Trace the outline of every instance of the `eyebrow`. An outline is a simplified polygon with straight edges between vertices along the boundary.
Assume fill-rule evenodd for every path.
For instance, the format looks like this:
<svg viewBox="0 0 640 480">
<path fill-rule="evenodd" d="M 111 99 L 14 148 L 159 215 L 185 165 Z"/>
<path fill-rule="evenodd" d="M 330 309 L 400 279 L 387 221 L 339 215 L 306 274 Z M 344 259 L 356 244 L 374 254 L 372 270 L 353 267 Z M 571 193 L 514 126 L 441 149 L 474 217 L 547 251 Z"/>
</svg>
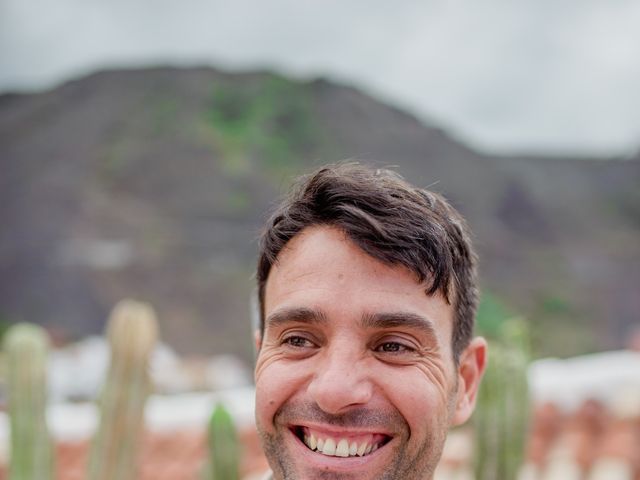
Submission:
<svg viewBox="0 0 640 480">
<path fill-rule="evenodd" d="M 373 313 L 364 315 L 361 323 L 364 328 L 387 329 L 395 328 L 399 327 L 408 328 L 422 332 L 428 336 L 433 338 L 437 338 L 436 330 L 433 322 L 427 317 L 417 314 L 409 312 L 382 312 L 378 313 Z"/>
<path fill-rule="evenodd" d="M 274 312 L 267 317 L 265 323 L 265 327 L 277 327 L 289 323 L 294 322 L 311 324 L 324 323 L 328 320 L 327 319 L 324 313 L 310 308 L 302 307 L 296 307 L 292 308 L 285 308 Z"/>
</svg>

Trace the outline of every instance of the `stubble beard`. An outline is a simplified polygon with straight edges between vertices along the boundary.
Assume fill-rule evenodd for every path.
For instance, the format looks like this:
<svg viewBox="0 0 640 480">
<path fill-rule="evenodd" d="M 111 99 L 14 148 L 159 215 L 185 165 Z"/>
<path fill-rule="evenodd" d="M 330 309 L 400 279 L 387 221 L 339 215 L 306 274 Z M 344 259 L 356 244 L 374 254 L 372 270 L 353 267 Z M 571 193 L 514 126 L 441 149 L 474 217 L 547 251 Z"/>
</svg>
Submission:
<svg viewBox="0 0 640 480">
<path fill-rule="evenodd" d="M 281 447 L 285 444 L 285 435 L 290 435 L 287 426 L 306 420 L 341 427 L 349 427 L 355 429 L 366 427 L 381 427 L 380 431 L 389 431 L 390 427 L 396 438 L 400 437 L 400 441 L 391 457 L 394 459 L 375 480 L 431 480 L 442 452 L 449 422 L 449 418 L 437 420 L 436 428 L 428 428 L 428 434 L 416 452 L 412 453 L 406 448 L 411 434 L 408 424 L 402 415 L 395 409 L 383 412 L 363 408 L 351 411 L 342 415 L 330 415 L 322 411 L 315 404 L 297 403 L 287 403 L 280 408 L 274 417 L 275 433 L 266 432 L 258 423 L 258 431 L 265 454 L 273 472 L 275 480 L 312 480 L 308 477 L 302 478 L 296 468 L 296 462 L 291 453 Z M 358 480 L 358 474 L 318 471 L 313 478 L 313 480 Z M 451 413 L 451 402 L 449 402 L 449 414 Z"/>
</svg>

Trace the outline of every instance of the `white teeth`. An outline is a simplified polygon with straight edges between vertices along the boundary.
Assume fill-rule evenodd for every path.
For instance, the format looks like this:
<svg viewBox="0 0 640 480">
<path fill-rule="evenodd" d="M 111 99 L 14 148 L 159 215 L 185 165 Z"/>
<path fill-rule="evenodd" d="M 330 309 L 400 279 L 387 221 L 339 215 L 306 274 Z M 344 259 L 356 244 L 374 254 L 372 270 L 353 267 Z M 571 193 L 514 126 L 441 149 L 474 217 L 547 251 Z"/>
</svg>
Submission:
<svg viewBox="0 0 640 480">
<path fill-rule="evenodd" d="M 352 442 L 349 449 L 349 454 L 350 456 L 354 456 L 356 455 L 358 450 L 358 446 L 356 442 Z"/>
<path fill-rule="evenodd" d="M 330 438 L 329 438 L 325 440 L 324 445 L 322 449 L 323 454 L 332 456 L 335 455 L 336 449 L 336 445 L 334 440 Z"/>
<path fill-rule="evenodd" d="M 360 457 L 362 457 L 369 444 L 367 443 L 363 443 L 358 447 L 358 451 L 355 453 Z"/>
<path fill-rule="evenodd" d="M 363 456 L 365 452 L 368 445 L 367 443 L 362 443 L 359 447 L 357 451 L 357 455 L 359 456 Z"/>
<path fill-rule="evenodd" d="M 317 437 L 312 433 L 305 434 L 303 438 L 304 442 L 309 449 L 323 454 L 329 456 L 345 457 L 364 456 L 369 454 L 375 451 L 379 448 L 379 444 L 375 444 L 365 441 L 359 444 L 355 441 L 349 442 L 349 440 L 344 438 L 338 440 L 330 437 L 324 439 Z"/>
<path fill-rule="evenodd" d="M 341 457 L 348 457 L 349 455 L 349 444 L 347 440 L 345 439 L 341 439 L 338 444 L 336 448 L 335 455 Z"/>
</svg>

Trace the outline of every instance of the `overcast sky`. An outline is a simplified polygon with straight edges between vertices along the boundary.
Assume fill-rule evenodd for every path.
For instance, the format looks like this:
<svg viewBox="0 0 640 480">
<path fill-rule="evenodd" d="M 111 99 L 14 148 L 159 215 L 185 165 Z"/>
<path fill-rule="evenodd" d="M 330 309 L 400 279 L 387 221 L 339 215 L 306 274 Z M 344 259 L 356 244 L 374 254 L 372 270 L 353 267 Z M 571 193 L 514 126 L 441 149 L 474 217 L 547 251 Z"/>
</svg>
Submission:
<svg viewBox="0 0 640 480">
<path fill-rule="evenodd" d="M 322 75 L 354 85 L 405 108 L 429 122 L 445 128 L 479 148 L 496 152 L 539 152 L 596 155 L 624 155 L 640 146 L 640 0 L 405 0 L 401 2 L 371 0 L 0 0 L 0 91 L 50 88 L 64 81 L 98 69 L 117 66 L 172 65 L 210 65 L 233 69 L 272 68 L 300 77 Z"/>
</svg>

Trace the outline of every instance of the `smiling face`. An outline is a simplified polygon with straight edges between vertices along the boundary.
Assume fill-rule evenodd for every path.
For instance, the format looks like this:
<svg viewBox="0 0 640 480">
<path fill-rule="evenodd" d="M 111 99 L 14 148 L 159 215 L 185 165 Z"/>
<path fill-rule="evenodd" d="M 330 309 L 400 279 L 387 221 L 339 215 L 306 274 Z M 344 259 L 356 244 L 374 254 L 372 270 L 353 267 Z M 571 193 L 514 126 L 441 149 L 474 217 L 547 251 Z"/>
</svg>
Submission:
<svg viewBox="0 0 640 480">
<path fill-rule="evenodd" d="M 288 243 L 269 274 L 264 299 L 265 331 L 258 343 L 259 351 L 255 373 L 256 387 L 256 422 L 266 454 L 277 480 L 350 479 L 394 480 L 430 480 L 437 465 L 449 425 L 464 422 L 471 412 L 477 379 L 482 369 L 484 350 L 476 346 L 463 353 L 459 366 L 454 365 L 451 347 L 453 309 L 440 295 L 427 296 L 424 288 L 406 268 L 386 265 L 367 255 L 335 228 L 315 226 L 305 229 Z"/>
</svg>

